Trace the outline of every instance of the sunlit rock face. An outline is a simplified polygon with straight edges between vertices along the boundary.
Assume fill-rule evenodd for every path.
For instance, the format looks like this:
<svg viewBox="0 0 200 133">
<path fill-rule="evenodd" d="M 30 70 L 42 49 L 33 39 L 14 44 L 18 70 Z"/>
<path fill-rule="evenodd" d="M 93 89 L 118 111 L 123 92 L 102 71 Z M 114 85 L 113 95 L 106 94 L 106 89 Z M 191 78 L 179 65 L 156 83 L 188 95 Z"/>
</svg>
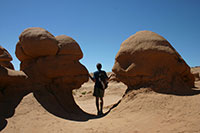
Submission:
<svg viewBox="0 0 200 133">
<path fill-rule="evenodd" d="M 17 58 L 21 61 L 20 69 L 24 71 L 33 81 L 37 83 L 48 84 L 48 83 L 53 84 L 58 84 L 66 88 L 71 89 L 79 88 L 82 84 L 88 80 L 88 70 L 78 61 L 84 56 L 77 42 L 72 38 L 65 35 L 54 37 L 51 33 L 44 29 L 40 28 L 28 28 L 23 31 L 19 37 L 19 41 L 16 46 L 16 54 Z"/>
<path fill-rule="evenodd" d="M 115 63 L 112 70 L 116 75 L 117 78 L 124 83 L 130 88 L 150 87 L 156 91 L 161 92 L 178 92 L 185 91 L 190 88 L 194 86 L 194 78 L 190 71 L 190 68 L 177 52 L 167 40 L 161 36 L 153 32 L 149 31 L 141 31 L 131 36 L 121 44 L 120 49 L 117 54 L 115 59 Z"/>
</svg>

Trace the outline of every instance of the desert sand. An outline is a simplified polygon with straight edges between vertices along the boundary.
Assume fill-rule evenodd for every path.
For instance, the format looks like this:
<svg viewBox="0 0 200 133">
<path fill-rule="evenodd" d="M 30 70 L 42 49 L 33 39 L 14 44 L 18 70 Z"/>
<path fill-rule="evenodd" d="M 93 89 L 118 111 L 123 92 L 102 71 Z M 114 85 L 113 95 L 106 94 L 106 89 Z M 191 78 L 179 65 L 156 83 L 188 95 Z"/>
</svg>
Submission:
<svg viewBox="0 0 200 133">
<path fill-rule="evenodd" d="M 179 132 L 184 133 L 189 133 L 200 132 L 200 80 L 195 81 L 195 87 L 196 93 L 185 95 L 181 95 L 158 93 L 151 91 L 147 88 L 141 88 L 138 90 L 134 90 L 123 96 L 127 88 L 127 86 L 120 82 L 110 82 L 105 94 L 104 100 L 104 111 L 105 115 L 101 117 L 96 116 L 95 100 L 92 95 L 94 82 L 90 81 L 82 85 L 82 87 L 73 91 L 73 95 L 76 102 L 80 107 L 82 109 L 86 112 L 95 116 L 87 120 L 71 120 L 62 118 L 54 115 L 43 108 L 37 101 L 34 97 L 32 93 L 25 96 L 21 102 L 16 109 L 14 116 L 8 119 L 7 125 L 2 131 L 2 133 L 68 133 L 66 132 L 75 133 L 81 132 L 84 133 L 105 133 L 109 132 L 124 133 L 147 133 L 145 132 L 154 133 L 154 132 L 161 133 L 175 133 Z M 194 67 L 191 71 L 200 72 L 200 67 Z M 117 105 L 115 104 L 120 103 Z"/>
</svg>

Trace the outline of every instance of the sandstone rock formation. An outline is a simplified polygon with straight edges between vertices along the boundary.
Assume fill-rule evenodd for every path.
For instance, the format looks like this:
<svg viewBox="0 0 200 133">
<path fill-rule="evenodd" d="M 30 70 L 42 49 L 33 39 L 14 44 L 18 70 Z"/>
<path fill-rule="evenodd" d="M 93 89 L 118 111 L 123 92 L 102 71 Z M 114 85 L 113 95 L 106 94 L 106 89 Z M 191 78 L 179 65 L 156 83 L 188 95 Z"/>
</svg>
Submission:
<svg viewBox="0 0 200 133">
<path fill-rule="evenodd" d="M 15 87 L 19 85 L 21 85 L 25 83 L 25 81 L 27 78 L 26 74 L 22 71 L 16 71 L 3 66 L 0 66 L 0 86 L 1 88 L 8 87 L 8 86 Z"/>
<path fill-rule="evenodd" d="M 28 28 L 23 31 L 19 37 L 19 40 L 17 44 L 15 53 L 17 57 L 21 62 L 20 67 L 20 71 L 10 70 L 14 68 L 11 63 L 12 58 L 8 52 L 4 48 L 0 47 L 0 114 L 0 130 L 6 126 L 6 122 L 5 118 L 13 116 L 15 109 L 20 102 L 24 96 L 33 91 L 35 97 L 41 104 L 45 109 L 50 112 L 57 116 L 67 119 L 80 120 L 86 120 L 91 116 L 86 113 L 76 104 L 72 95 L 72 90 L 80 88 L 82 84 L 88 80 L 88 72 L 86 68 L 78 61 L 84 56 L 78 44 L 75 40 L 70 37 L 63 35 L 55 37 L 50 33 L 46 30 L 41 28 Z"/>
<path fill-rule="evenodd" d="M 55 37 L 50 33 L 44 29 L 40 28 L 29 28 L 24 30 L 19 37 L 19 41 L 16 46 L 16 54 L 17 58 L 21 61 L 20 68 L 23 71 L 27 74 L 32 83 L 38 86 L 37 88 L 32 88 L 34 95 L 37 99 L 48 111 L 53 113 L 59 116 L 61 114 L 56 114 L 55 110 L 50 103 L 56 100 L 62 107 L 66 112 L 74 112 L 84 113 L 76 104 L 73 98 L 72 94 L 72 90 L 80 88 L 82 84 L 88 80 L 88 70 L 78 61 L 84 56 L 78 44 L 75 40 L 70 37 L 63 35 Z M 51 105 L 51 107 L 47 106 Z"/>
<path fill-rule="evenodd" d="M 58 36 L 55 38 L 52 34 L 45 30 L 41 28 L 28 28 L 22 32 L 19 38 L 19 42 L 17 43 L 16 50 L 16 55 L 19 60 L 22 61 L 21 64 L 20 69 L 24 71 L 34 82 L 45 83 L 60 83 L 66 86 L 66 82 L 68 87 L 72 89 L 79 88 L 81 84 L 88 80 L 88 71 L 79 61 L 83 56 L 82 52 L 77 42 L 70 37 L 64 35 Z"/>
<path fill-rule="evenodd" d="M 59 42 L 58 44 L 59 48 L 58 55 L 68 55 L 71 59 L 78 60 L 82 58 L 83 56 L 83 54 L 77 42 L 72 38 L 68 36 L 64 35 L 60 35 L 55 37 L 58 42 Z"/>
<path fill-rule="evenodd" d="M 173 93 L 186 92 L 189 88 L 194 87 L 194 78 L 190 71 L 190 68 L 177 52 L 170 44 L 166 39 L 159 35 L 153 32 L 149 31 L 141 31 L 131 36 L 121 44 L 120 49 L 116 56 L 114 65 L 112 70 L 116 75 L 117 78 L 124 83 L 130 88 L 150 87 L 154 90 L 160 92 Z"/>
<path fill-rule="evenodd" d="M 27 86 L 25 85 L 29 82 L 26 82 L 27 77 L 25 73 L 21 71 L 16 71 L 0 65 L 0 131 L 5 126 L 7 121 L 5 119 L 13 116 L 14 115 L 15 109 L 25 95 L 29 93 L 27 90 L 28 90 L 28 84 Z"/>
<path fill-rule="evenodd" d="M 0 131 L 5 126 L 7 122 L 5 119 L 10 117 L 13 116 L 15 109 L 15 108 L 19 103 L 23 97 L 24 96 L 20 96 L 23 95 L 22 89 L 25 82 L 24 82 L 27 77 L 26 76 L 23 72 L 13 70 L 14 68 L 11 62 L 9 61 L 12 61 L 12 58 L 8 51 L 1 46 L 0 47 Z"/>
<path fill-rule="evenodd" d="M 58 43 L 54 36 L 46 30 L 41 28 L 36 28 L 37 27 L 33 28 L 29 28 L 24 30 L 19 37 L 19 41 L 16 48 L 16 55 L 20 61 L 23 61 L 30 58 L 36 58 L 42 56 L 44 56 L 55 55 L 58 50 L 58 46 L 57 43 Z"/>
<path fill-rule="evenodd" d="M 14 69 L 14 67 L 10 61 L 12 61 L 12 58 L 8 51 L 1 46 L 0 47 L 0 65 L 4 66 L 11 69 Z"/>
</svg>

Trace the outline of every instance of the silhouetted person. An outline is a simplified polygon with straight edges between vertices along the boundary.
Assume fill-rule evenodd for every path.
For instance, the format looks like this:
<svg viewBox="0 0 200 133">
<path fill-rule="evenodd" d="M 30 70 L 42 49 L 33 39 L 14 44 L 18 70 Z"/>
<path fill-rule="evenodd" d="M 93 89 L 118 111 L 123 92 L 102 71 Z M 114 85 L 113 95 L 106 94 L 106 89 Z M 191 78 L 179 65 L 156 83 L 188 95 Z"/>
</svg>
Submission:
<svg viewBox="0 0 200 133">
<path fill-rule="evenodd" d="M 97 97 L 96 98 L 96 102 L 97 112 L 98 115 L 102 115 L 103 113 L 103 100 L 105 89 L 106 88 L 102 85 L 101 81 L 102 75 L 103 77 L 106 81 L 107 83 L 107 80 L 111 77 L 108 77 L 105 71 L 101 70 L 102 66 L 99 62 L 96 66 L 97 67 L 97 71 L 95 71 L 93 77 L 90 76 L 91 79 L 95 82 L 93 96 Z M 100 108 L 99 105 L 99 98 L 100 100 Z"/>
</svg>

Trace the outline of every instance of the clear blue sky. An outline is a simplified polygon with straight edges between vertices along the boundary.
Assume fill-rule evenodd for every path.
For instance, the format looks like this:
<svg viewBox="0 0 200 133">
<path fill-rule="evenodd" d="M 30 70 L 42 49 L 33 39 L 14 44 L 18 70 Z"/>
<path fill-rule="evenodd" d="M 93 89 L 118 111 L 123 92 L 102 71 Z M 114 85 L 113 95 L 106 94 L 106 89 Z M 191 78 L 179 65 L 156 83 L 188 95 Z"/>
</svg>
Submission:
<svg viewBox="0 0 200 133">
<path fill-rule="evenodd" d="M 19 70 L 19 62 L 15 55 L 15 47 L 18 40 L 18 37 L 23 30 L 29 27 L 41 27 L 46 29 L 54 35 L 59 35 L 64 34 L 72 37 L 78 42 L 84 54 L 83 60 L 81 58 L 81 63 L 85 65 L 91 73 L 96 70 L 96 63 L 100 62 L 103 64 L 103 68 L 107 71 L 111 71 L 115 57 L 119 49 L 122 42 L 130 36 L 138 31 L 145 30 L 149 30 L 157 33 L 165 37 L 180 54 L 190 66 L 200 66 L 200 46 L 199 42 L 200 36 L 200 0 L 19 0 L 15 1 L 11 0 L 0 0 L 0 44 L 9 51 L 13 58 L 12 62 L 17 70 Z"/>
</svg>

